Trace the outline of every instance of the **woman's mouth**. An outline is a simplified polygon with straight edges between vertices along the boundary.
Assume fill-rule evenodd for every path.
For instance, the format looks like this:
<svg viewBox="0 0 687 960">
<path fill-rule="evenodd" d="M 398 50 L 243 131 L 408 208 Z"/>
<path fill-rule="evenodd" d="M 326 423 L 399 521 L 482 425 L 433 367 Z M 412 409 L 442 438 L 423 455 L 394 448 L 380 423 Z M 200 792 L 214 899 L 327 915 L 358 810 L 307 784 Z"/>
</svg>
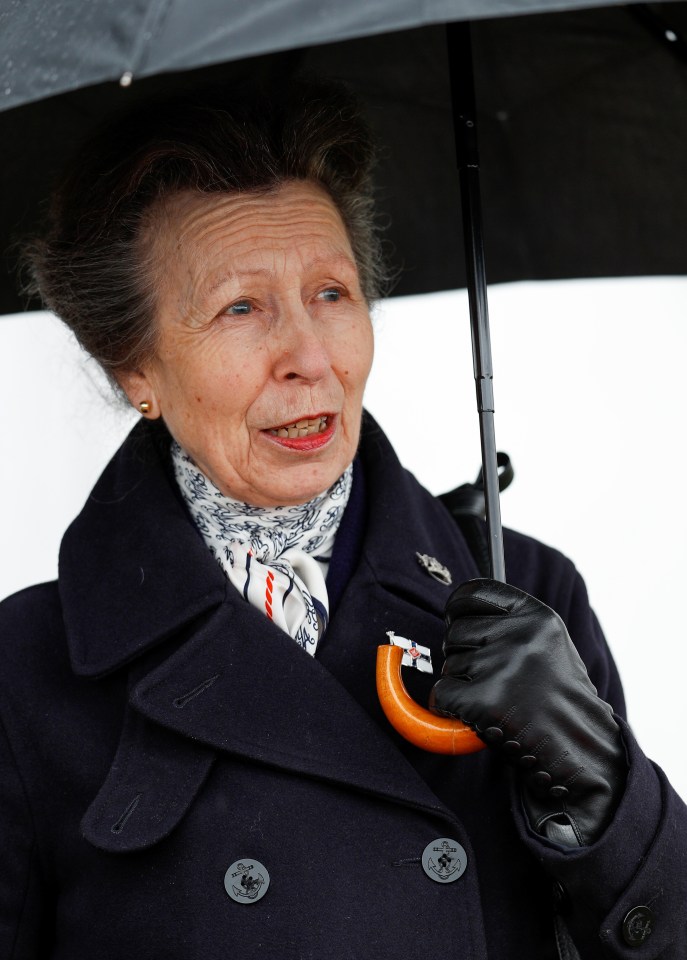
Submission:
<svg viewBox="0 0 687 960">
<path fill-rule="evenodd" d="M 263 431 L 269 438 L 271 442 L 290 449 L 305 452 L 314 451 L 326 445 L 334 435 L 336 416 L 332 414 L 320 414 L 309 417 L 305 417 L 291 423 L 281 425 Z"/>
<path fill-rule="evenodd" d="M 302 419 L 293 423 L 268 430 L 271 435 L 283 438 L 296 438 L 310 436 L 324 432 L 327 428 L 328 416 L 318 416 L 312 419 Z"/>
</svg>

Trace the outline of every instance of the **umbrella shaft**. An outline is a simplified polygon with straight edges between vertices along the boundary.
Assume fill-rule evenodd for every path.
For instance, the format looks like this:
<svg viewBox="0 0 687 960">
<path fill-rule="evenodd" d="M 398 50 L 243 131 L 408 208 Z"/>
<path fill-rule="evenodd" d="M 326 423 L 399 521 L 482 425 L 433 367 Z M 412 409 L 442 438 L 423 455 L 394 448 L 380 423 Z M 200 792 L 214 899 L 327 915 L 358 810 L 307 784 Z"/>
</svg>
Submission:
<svg viewBox="0 0 687 960">
<path fill-rule="evenodd" d="M 480 411 L 479 416 L 485 498 L 490 569 L 492 578 L 501 582 L 506 582 L 505 565 L 503 546 L 499 491 L 499 475 L 496 452 L 493 409 L 488 411 Z M 477 385 L 479 393 L 480 384 L 478 380 Z"/>
<path fill-rule="evenodd" d="M 499 481 L 494 424 L 493 377 L 488 311 L 486 275 L 483 243 L 473 74 L 469 25 L 464 22 L 447 25 L 447 38 L 457 159 L 460 183 L 468 294 L 469 298 L 474 370 L 479 418 L 488 541 L 491 577 L 505 583 L 505 570 L 499 496 Z"/>
</svg>

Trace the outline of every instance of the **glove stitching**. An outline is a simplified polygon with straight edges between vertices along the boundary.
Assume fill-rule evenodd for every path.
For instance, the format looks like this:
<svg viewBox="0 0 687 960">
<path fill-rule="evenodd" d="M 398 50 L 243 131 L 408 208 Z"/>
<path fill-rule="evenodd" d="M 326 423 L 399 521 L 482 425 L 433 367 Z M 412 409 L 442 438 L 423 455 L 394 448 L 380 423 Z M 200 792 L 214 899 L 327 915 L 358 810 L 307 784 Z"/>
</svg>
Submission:
<svg viewBox="0 0 687 960">
<path fill-rule="evenodd" d="M 515 735 L 515 739 L 522 744 L 525 737 L 534 724 L 533 721 L 530 721 Z"/>
<path fill-rule="evenodd" d="M 584 766 L 579 766 L 569 778 L 565 781 L 565 785 L 572 785 L 584 771 Z"/>
<path fill-rule="evenodd" d="M 502 729 L 504 729 L 510 719 L 517 709 L 517 705 L 512 705 L 510 708 L 497 725 Z"/>
<path fill-rule="evenodd" d="M 533 754 L 538 755 L 541 750 L 549 743 L 551 739 L 551 735 L 547 735 L 538 742 L 533 749 Z"/>
<path fill-rule="evenodd" d="M 566 750 L 561 754 L 554 760 L 547 765 L 550 770 L 553 770 L 560 764 L 570 755 L 570 751 Z"/>
</svg>

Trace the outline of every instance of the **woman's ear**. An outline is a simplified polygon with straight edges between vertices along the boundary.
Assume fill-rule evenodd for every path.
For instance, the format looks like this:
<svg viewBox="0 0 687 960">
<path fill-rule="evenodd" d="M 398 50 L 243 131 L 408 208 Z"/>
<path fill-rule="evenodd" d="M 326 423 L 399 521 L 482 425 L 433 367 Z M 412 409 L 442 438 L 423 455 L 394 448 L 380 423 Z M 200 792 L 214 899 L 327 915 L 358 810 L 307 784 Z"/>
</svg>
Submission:
<svg viewBox="0 0 687 960">
<path fill-rule="evenodd" d="M 145 372 L 138 370 L 132 371 L 117 371 L 116 376 L 117 382 L 126 395 L 132 405 L 140 414 L 148 419 L 157 419 L 162 415 L 156 392 L 151 380 Z"/>
</svg>

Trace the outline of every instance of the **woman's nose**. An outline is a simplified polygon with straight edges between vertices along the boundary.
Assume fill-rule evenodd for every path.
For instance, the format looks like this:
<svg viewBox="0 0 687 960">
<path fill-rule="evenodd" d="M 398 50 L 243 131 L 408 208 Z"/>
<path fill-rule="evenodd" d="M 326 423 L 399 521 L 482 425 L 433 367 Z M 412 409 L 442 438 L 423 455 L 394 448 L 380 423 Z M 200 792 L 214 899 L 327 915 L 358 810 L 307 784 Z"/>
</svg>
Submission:
<svg viewBox="0 0 687 960">
<path fill-rule="evenodd" d="M 292 380 L 299 379 L 310 382 L 321 380 L 326 374 L 330 366 L 330 359 L 324 340 L 324 331 L 322 325 L 310 315 L 304 305 L 286 310 L 281 317 L 273 346 L 275 353 L 275 377 L 280 380 Z"/>
</svg>

